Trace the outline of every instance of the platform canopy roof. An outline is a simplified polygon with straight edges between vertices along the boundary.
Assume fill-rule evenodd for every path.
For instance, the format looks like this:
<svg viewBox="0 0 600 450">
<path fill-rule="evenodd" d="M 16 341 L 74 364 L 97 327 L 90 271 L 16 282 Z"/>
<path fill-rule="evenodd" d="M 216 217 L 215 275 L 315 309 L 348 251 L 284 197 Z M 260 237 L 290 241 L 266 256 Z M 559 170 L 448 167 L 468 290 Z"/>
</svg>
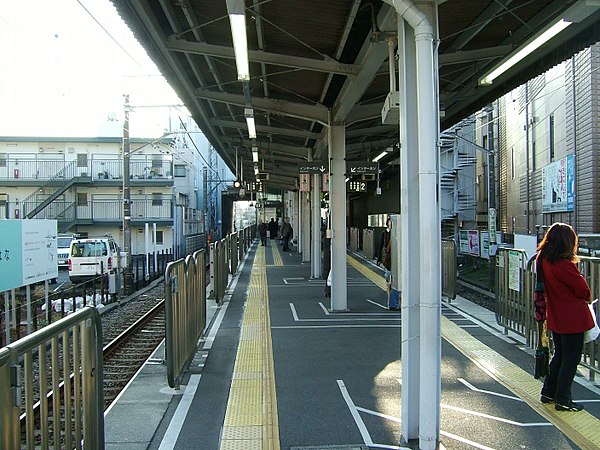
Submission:
<svg viewBox="0 0 600 450">
<path fill-rule="evenodd" d="M 311 152 L 315 159 L 326 159 L 327 125 L 329 120 L 346 123 L 346 148 L 348 161 L 366 161 L 398 141 L 398 125 L 382 125 L 381 108 L 390 89 L 387 38 L 396 31 L 396 13 L 390 5 L 378 0 L 240 0 L 245 10 L 250 79 L 246 82 L 238 81 L 227 0 L 112 0 L 117 9 L 189 110 L 211 143 L 234 171 L 236 150 L 243 161 L 245 178 L 253 178 L 252 147 L 258 147 L 261 169 L 270 174 L 269 185 L 291 190 L 296 184 L 298 164 L 306 160 Z M 527 80 L 538 75 L 600 39 L 599 11 L 594 0 L 438 0 L 440 124 L 442 130 L 456 123 Z M 487 86 L 479 85 L 480 78 L 500 62 L 561 18 L 572 22 L 568 27 Z M 257 131 L 255 140 L 250 139 L 246 119 L 248 107 L 252 109 Z M 432 2 L 414 0 L 417 6 Z"/>
</svg>

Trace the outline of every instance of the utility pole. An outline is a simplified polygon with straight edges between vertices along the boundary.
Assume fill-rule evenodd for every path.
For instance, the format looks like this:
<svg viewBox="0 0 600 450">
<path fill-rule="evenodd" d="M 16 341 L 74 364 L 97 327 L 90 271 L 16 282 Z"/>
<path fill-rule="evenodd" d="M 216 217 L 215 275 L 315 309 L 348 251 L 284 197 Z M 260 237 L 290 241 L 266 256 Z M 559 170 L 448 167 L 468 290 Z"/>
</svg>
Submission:
<svg viewBox="0 0 600 450">
<path fill-rule="evenodd" d="M 131 268 L 131 230 L 130 226 L 131 216 L 130 185 L 130 149 L 129 126 L 129 95 L 124 95 L 124 113 L 123 138 L 123 234 L 124 238 L 123 245 L 126 260 L 124 274 L 124 290 L 126 295 L 132 294 L 133 289 L 133 284 Z"/>
</svg>

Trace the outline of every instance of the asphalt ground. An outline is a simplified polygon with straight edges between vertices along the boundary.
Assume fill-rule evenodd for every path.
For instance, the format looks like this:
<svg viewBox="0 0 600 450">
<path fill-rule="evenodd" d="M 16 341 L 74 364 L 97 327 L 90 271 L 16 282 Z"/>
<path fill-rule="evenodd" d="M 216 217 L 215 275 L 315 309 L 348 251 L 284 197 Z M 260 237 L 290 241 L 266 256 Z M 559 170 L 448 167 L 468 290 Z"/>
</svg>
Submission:
<svg viewBox="0 0 600 450">
<path fill-rule="evenodd" d="M 310 263 L 303 264 L 299 254 L 272 250 L 266 247 L 266 265 L 281 449 L 326 448 L 353 449 L 376 448 L 399 449 L 400 445 L 401 371 L 400 312 L 385 310 L 387 294 L 353 267 L 348 265 L 348 312 L 334 313 L 329 311 L 329 299 L 324 296 L 325 281 L 310 279 Z M 548 419 L 552 414 L 577 419 L 579 413 L 556 413 L 518 397 L 481 362 L 467 357 L 446 339 L 442 339 L 441 444 L 448 449 L 580 449 Z M 164 391 L 164 378 L 155 377 L 157 385 L 163 382 L 163 394 L 173 396 L 157 426 L 145 423 L 129 425 L 148 428 L 147 437 L 140 440 L 140 447 L 134 447 L 132 442 L 119 443 L 118 432 L 107 427 L 107 448 L 218 449 L 238 342 L 250 271 L 256 247 L 254 245 L 229 297 L 220 310 L 226 308 L 219 328 L 211 347 L 206 349 L 201 345 L 182 389 L 195 385 L 194 397 L 188 396 L 187 412 L 182 416 L 179 411 L 187 396 Z M 494 314 L 459 297 L 455 302 L 442 304 L 443 328 L 448 329 L 448 323 L 465 336 L 476 338 L 484 358 L 506 358 L 508 365 L 532 373 L 533 357 L 519 337 L 510 333 L 506 334 L 496 325 Z M 600 417 L 600 395 L 579 376 L 573 388 L 574 398 L 582 400 L 588 413 Z M 382 276 L 373 265 L 362 260 L 363 265 Z M 153 389 L 149 379 L 145 377 L 146 389 Z M 279 254 L 284 265 L 276 265 Z"/>
</svg>

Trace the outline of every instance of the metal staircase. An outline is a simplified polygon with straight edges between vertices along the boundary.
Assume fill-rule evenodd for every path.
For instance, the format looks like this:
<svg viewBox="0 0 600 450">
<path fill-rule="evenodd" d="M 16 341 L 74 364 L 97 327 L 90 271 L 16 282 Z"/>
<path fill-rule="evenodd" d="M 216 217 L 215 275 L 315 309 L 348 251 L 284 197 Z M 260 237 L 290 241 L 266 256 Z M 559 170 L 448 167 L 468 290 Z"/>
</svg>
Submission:
<svg viewBox="0 0 600 450">
<path fill-rule="evenodd" d="M 75 183 L 79 179 L 76 176 L 76 161 L 72 161 L 53 176 L 43 185 L 38 188 L 22 201 L 24 211 L 23 212 L 24 217 L 32 219 L 41 212 Z M 48 197 L 41 201 L 37 199 L 40 192 L 43 192 L 47 189 L 55 189 Z M 57 218 L 55 217 L 45 217 L 48 218 Z"/>
<path fill-rule="evenodd" d="M 453 221 L 462 216 L 474 216 L 477 203 L 476 192 L 476 177 L 475 168 L 477 161 L 477 146 L 460 135 L 466 133 L 472 133 L 472 127 L 475 119 L 467 119 L 456 126 L 440 135 L 440 180 L 441 202 L 441 221 Z"/>
</svg>

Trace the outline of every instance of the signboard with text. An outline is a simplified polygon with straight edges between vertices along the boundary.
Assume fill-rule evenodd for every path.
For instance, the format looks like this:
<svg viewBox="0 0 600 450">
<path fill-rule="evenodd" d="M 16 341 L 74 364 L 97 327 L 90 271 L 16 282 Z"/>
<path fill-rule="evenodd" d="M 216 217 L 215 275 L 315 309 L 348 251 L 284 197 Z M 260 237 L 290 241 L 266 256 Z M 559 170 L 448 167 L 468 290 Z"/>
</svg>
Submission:
<svg viewBox="0 0 600 450">
<path fill-rule="evenodd" d="M 378 170 L 378 164 L 369 162 L 350 162 L 346 164 L 346 175 L 348 176 L 366 174 L 376 174 Z"/>
<path fill-rule="evenodd" d="M 347 184 L 347 190 L 350 192 L 366 192 L 367 190 L 367 183 L 364 181 L 354 181 L 350 180 Z"/>
<path fill-rule="evenodd" d="M 328 163 L 321 161 L 313 161 L 311 162 L 303 162 L 298 165 L 298 170 L 300 174 L 321 174 L 329 172 Z"/>
<path fill-rule="evenodd" d="M 58 277 L 57 249 L 56 245 L 57 229 L 57 221 L 36 219 L 26 220 L 16 220 L 0 220 L 0 274 L 0 292 Z"/>
<path fill-rule="evenodd" d="M 574 185 L 575 181 L 574 168 L 575 161 L 572 154 L 560 160 L 546 165 L 542 170 L 542 212 L 546 213 L 570 211 L 574 211 Z"/>
</svg>

